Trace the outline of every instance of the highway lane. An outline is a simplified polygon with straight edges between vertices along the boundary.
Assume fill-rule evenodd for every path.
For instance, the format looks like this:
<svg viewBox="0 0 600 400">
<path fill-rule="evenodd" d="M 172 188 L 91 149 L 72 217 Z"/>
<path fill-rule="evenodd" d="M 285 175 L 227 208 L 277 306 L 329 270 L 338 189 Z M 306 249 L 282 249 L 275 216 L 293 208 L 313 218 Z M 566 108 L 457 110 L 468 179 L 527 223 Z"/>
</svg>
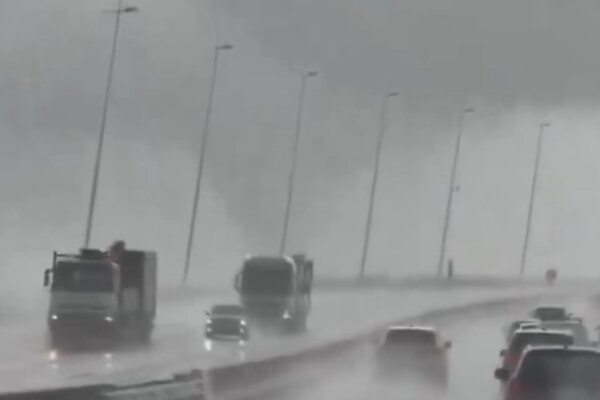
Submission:
<svg viewBox="0 0 600 400">
<path fill-rule="evenodd" d="M 287 400 L 326 400 L 334 399 L 357 400 L 379 399 L 384 400 L 434 399 L 438 400 L 442 397 L 449 400 L 497 399 L 499 386 L 492 374 L 499 362 L 499 350 L 504 347 L 502 328 L 510 321 L 524 315 L 537 303 L 527 303 L 489 312 L 481 309 L 461 315 L 451 314 L 446 317 L 436 319 L 433 323 L 446 337 L 454 342 L 449 354 L 450 376 L 450 386 L 447 394 L 443 396 L 424 387 L 407 382 L 384 386 L 373 380 L 373 345 L 366 345 L 351 361 L 347 360 L 334 371 L 329 368 L 321 383 L 308 391 L 304 390 L 287 396 Z M 577 298 L 569 297 L 565 303 L 578 314 L 584 317 L 592 338 L 596 336 L 593 329 L 600 321 L 600 303 L 596 303 L 588 298 Z"/>
<path fill-rule="evenodd" d="M 350 292 L 317 292 L 314 296 L 309 332 L 305 335 L 288 338 L 268 338 L 255 337 L 243 349 L 229 344 L 214 346 L 210 352 L 205 349 L 202 338 L 204 310 L 217 301 L 230 301 L 235 298 L 234 293 L 217 298 L 199 298 L 178 302 L 161 304 L 156 330 L 151 346 L 113 351 L 109 354 L 91 353 L 59 355 L 57 363 L 48 363 L 48 352 L 44 341 L 45 329 L 44 320 L 30 322 L 22 327 L 1 332 L 3 357 L 0 363 L 0 390 L 9 391 L 110 382 L 127 383 L 162 377 L 189 368 L 205 368 L 211 366 L 235 363 L 246 359 L 267 357 L 279 352 L 300 349 L 328 340 L 335 340 L 345 335 L 349 336 L 362 331 L 368 327 L 401 315 L 413 314 L 453 302 L 458 304 L 492 296 L 506 296 L 510 291 L 502 289 L 495 292 L 486 287 L 444 291 L 439 289 L 391 291 L 385 290 L 357 290 Z"/>
</svg>

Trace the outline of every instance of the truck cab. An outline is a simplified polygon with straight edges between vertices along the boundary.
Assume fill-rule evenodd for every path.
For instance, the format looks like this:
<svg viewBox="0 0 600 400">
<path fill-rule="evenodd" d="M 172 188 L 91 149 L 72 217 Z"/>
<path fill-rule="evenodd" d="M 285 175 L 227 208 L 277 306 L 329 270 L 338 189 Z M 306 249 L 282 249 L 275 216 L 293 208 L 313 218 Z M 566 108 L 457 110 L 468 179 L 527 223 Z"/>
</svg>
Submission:
<svg viewBox="0 0 600 400">
<path fill-rule="evenodd" d="M 125 332 L 133 331 L 139 336 L 145 338 L 149 336 L 156 310 L 156 254 L 152 252 L 126 250 L 123 243 L 118 242 L 107 251 L 92 249 L 81 249 L 79 253 L 65 254 L 54 252 L 52 267 L 44 272 L 44 285 L 50 288 L 50 297 L 47 321 L 53 347 L 60 345 L 62 342 L 71 343 L 89 339 L 107 339 L 112 341 L 121 338 Z"/>
</svg>

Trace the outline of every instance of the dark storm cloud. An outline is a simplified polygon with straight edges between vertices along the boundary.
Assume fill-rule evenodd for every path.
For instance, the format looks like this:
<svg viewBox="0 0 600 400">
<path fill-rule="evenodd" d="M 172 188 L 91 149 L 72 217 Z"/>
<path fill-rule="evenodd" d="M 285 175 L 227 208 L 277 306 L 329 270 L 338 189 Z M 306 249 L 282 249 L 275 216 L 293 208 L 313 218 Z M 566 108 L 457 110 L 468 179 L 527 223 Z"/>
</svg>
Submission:
<svg viewBox="0 0 600 400">
<path fill-rule="evenodd" d="M 572 198 L 555 199 L 560 193 L 583 191 L 587 194 L 576 209 L 594 214 L 596 190 L 583 185 L 593 180 L 593 138 L 586 141 L 570 133 L 593 131 L 600 65 L 600 6 L 593 1 L 441 0 L 214 0 L 127 0 L 142 11 L 123 19 L 109 115 L 94 242 L 102 246 L 118 236 L 136 245 L 157 248 L 165 265 L 162 277 L 177 281 L 182 261 L 214 43 L 231 41 L 236 48 L 221 57 L 201 203 L 194 266 L 198 278 L 227 284 L 243 252 L 275 251 L 280 235 L 300 72 L 316 68 L 321 73 L 309 85 L 290 235 L 290 250 L 308 250 L 320 260 L 320 272 L 350 274 L 357 268 L 382 93 L 397 89 L 402 95 L 392 102 L 376 213 L 371 267 L 394 273 L 419 273 L 435 264 L 458 111 L 469 104 L 478 110 L 467 126 L 453 239 L 459 267 L 509 272 L 518 258 L 536 126 L 542 118 L 553 118 L 539 218 L 542 229 L 552 230 L 552 220 L 565 232 L 587 231 L 587 244 L 600 235 L 592 225 L 580 226 L 585 218 L 569 209 Z M 52 249 L 76 249 L 82 236 L 113 26 L 112 16 L 101 11 L 114 7 L 116 1 L 40 0 L 0 0 L 0 219 L 0 262 L 13 268 L 31 271 L 35 282 Z M 553 232 L 533 234 L 538 259 L 558 253 L 566 260 L 580 245 L 578 240 Z M 584 143 L 588 158 L 577 158 L 578 150 L 563 153 L 560 146 L 581 150 Z M 581 259 L 593 260 L 594 249 L 590 244 Z"/>
<path fill-rule="evenodd" d="M 247 19 L 249 28 L 272 54 L 280 57 L 316 60 L 332 80 L 344 85 L 357 84 L 367 91 L 380 90 L 394 83 L 405 90 L 420 92 L 433 91 L 440 95 L 475 93 L 492 99 L 505 100 L 516 94 L 540 102 L 586 100 L 597 97 L 600 85 L 597 75 L 600 65 L 600 5 L 593 1 L 579 0 L 566 2 L 557 0 L 411 0 L 407 1 L 391 0 L 356 1 L 338 0 L 292 0 L 288 1 L 266 0 L 245 1 L 225 0 L 226 8 L 236 16 Z"/>
</svg>

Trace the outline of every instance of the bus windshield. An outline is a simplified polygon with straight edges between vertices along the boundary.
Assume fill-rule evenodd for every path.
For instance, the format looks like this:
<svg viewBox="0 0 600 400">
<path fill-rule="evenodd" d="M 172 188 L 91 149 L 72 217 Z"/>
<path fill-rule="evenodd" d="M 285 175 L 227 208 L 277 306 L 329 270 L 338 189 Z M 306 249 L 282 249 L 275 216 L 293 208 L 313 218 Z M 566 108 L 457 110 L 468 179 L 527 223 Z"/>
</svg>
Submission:
<svg viewBox="0 0 600 400">
<path fill-rule="evenodd" d="M 290 293 L 292 289 L 292 266 L 287 263 L 267 263 L 253 264 L 246 264 L 242 272 L 241 288 L 241 292 L 247 294 L 282 295 L 286 295 Z"/>
</svg>

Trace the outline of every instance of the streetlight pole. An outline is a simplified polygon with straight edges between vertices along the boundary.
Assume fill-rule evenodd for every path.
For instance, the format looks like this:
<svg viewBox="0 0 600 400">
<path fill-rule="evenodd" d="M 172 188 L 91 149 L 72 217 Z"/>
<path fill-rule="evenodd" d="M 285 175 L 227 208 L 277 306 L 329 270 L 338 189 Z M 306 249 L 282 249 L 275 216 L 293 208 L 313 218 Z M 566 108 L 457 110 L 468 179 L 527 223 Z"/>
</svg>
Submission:
<svg viewBox="0 0 600 400">
<path fill-rule="evenodd" d="M 520 274 L 521 278 L 524 274 L 526 266 L 527 257 L 530 235 L 532 219 L 534 208 L 535 197 L 537 186 L 539 167 L 543 142 L 543 138 L 545 129 L 550 126 L 550 123 L 546 122 L 540 124 L 538 134 L 536 154 L 530 194 L 526 224 L 526 228 L 522 252 L 519 276 Z"/>
<path fill-rule="evenodd" d="M 445 257 L 448 233 L 451 221 L 451 217 L 453 202 L 453 198 L 455 190 L 455 184 L 457 168 L 460 154 L 462 138 L 466 116 L 474 112 L 474 108 L 467 108 L 461 112 L 459 119 L 459 123 L 454 155 L 452 166 L 449 190 L 447 200 L 444 224 L 443 228 L 440 252 L 437 269 L 438 276 L 442 276 Z"/>
<path fill-rule="evenodd" d="M 287 197 L 281 241 L 279 250 L 282 255 L 285 253 L 291 210 L 295 180 L 299 145 L 300 139 L 305 98 L 307 83 L 309 79 L 318 75 L 317 71 L 312 71 L 302 75 L 300 91 L 296 118 L 294 144 L 293 142 L 292 157 L 288 180 L 288 184 Z"/>
<path fill-rule="evenodd" d="M 201 137 L 201 143 L 197 171 L 194 195 L 190 223 L 185 259 L 183 278 L 183 284 L 187 281 L 190 266 L 193 244 L 199 198 L 203 175 L 205 155 L 209 134 L 214 95 L 217 77 L 219 59 L 219 55 L 221 51 L 234 49 L 231 44 L 223 44 L 214 47 L 213 62 L 211 76 L 211 80 L 205 117 Z"/>
<path fill-rule="evenodd" d="M 383 141 L 386 129 L 387 115 L 387 103 L 390 98 L 398 96 L 400 92 L 391 92 L 385 96 L 382 102 L 379 124 L 379 131 L 376 148 L 373 173 L 370 194 L 367 217 L 365 229 L 363 248 L 360 266 L 359 275 L 360 279 L 364 277 L 369 248 L 375 198 L 378 181 L 381 153 Z"/>
<path fill-rule="evenodd" d="M 96 153 L 89 206 L 85 232 L 84 247 L 88 247 L 90 241 L 94 215 L 98 184 L 101 161 L 104 143 L 105 132 L 108 113 L 110 94 L 112 85 L 114 66 L 116 57 L 121 15 L 122 13 L 136 13 L 139 9 L 133 6 L 123 7 L 122 0 L 118 0 L 118 4 L 117 9 L 113 10 L 116 16 L 115 21 L 112 45 L 106 86 L 102 112 L 101 124 Z"/>
</svg>

